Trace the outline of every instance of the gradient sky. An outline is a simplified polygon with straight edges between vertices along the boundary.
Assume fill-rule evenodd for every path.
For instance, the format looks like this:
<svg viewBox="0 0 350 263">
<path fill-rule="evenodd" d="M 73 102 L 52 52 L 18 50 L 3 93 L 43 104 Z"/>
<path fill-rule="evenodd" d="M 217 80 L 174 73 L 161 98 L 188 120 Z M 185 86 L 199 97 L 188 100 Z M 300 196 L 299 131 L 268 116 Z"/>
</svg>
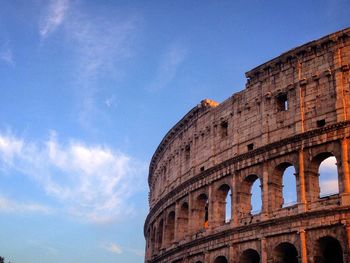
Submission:
<svg viewBox="0 0 350 263">
<path fill-rule="evenodd" d="M 210 98 L 220 102 L 245 86 L 245 72 L 292 48 L 350 25 L 350 2 L 346 0 L 288 1 L 192 1 L 32 0 L 1 0 L 0 5 L 0 250 L 0 255 L 14 263 L 96 262 L 107 263 L 118 262 L 143 263 L 144 250 L 143 223 L 148 211 L 147 197 L 148 193 L 147 178 L 149 160 L 165 133 L 189 110 L 204 98 Z"/>
</svg>

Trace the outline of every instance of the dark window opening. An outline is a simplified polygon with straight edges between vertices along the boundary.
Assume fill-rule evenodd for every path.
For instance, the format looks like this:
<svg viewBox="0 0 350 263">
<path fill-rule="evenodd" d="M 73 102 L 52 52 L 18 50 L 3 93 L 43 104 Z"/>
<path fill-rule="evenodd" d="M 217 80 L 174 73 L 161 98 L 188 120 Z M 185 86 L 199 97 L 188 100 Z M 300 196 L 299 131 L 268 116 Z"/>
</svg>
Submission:
<svg viewBox="0 0 350 263">
<path fill-rule="evenodd" d="M 247 147 L 248 151 L 250 151 L 254 149 L 254 144 L 252 143 L 250 144 L 248 144 Z"/>
<path fill-rule="evenodd" d="M 287 111 L 289 108 L 288 99 L 287 94 L 282 94 L 277 97 L 277 105 L 278 111 Z"/>
<path fill-rule="evenodd" d="M 322 120 L 317 120 L 317 127 L 321 127 L 325 126 L 326 122 L 325 123 L 325 119 L 320 119 Z"/>
<path fill-rule="evenodd" d="M 202 173 L 205 169 L 203 165 L 200 169 L 200 170 Z"/>
<path fill-rule="evenodd" d="M 222 121 L 220 127 L 221 125 L 221 138 L 223 138 L 227 136 L 228 134 L 228 122 L 226 121 Z"/>
</svg>

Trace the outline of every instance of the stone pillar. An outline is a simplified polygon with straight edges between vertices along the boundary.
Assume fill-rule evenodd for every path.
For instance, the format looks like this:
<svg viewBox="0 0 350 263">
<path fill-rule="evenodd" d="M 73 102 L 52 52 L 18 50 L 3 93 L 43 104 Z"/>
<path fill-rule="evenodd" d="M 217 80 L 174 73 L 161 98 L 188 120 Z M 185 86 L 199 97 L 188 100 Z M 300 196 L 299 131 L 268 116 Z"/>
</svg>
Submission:
<svg viewBox="0 0 350 263">
<path fill-rule="evenodd" d="M 300 244 L 301 248 L 300 246 L 301 258 L 301 263 L 307 263 L 307 249 L 306 238 L 306 234 L 304 229 L 303 229 L 299 231 L 300 239 Z"/>
<path fill-rule="evenodd" d="M 348 225 L 345 225 L 347 237 L 347 251 L 350 251 L 350 225 L 346 224 Z"/>
<path fill-rule="evenodd" d="M 299 212 L 305 212 L 307 208 L 306 205 L 307 204 L 306 197 L 305 177 L 304 166 L 304 152 L 303 148 L 299 150 L 298 156 L 299 154 L 299 192 L 300 196 L 298 208 Z"/>
<path fill-rule="evenodd" d="M 179 202 L 176 202 L 175 205 L 175 220 L 174 225 L 175 223 L 174 230 L 174 240 L 172 241 L 177 242 L 179 241 L 179 236 L 178 238 L 179 233 L 178 228 L 179 230 L 179 225 L 177 224 L 179 224 L 180 208 L 181 208 Z"/>
<path fill-rule="evenodd" d="M 262 213 L 263 217 L 267 217 L 268 216 L 269 200 L 269 192 L 268 183 L 269 179 L 268 170 L 268 165 L 266 161 L 263 165 L 263 176 L 261 189 L 262 193 Z"/>
<path fill-rule="evenodd" d="M 237 186 L 236 179 L 238 176 L 237 172 L 233 174 L 232 183 L 232 197 L 231 202 L 232 206 L 231 211 L 232 218 L 231 222 L 233 227 L 239 226 L 238 225 L 238 208 L 239 204 L 238 199 L 238 191 Z"/>
<path fill-rule="evenodd" d="M 260 239 L 261 247 L 261 263 L 265 263 L 269 262 L 267 260 L 267 252 L 266 241 L 265 237 L 263 237 Z"/>
<path fill-rule="evenodd" d="M 341 139 L 342 157 L 342 162 L 341 160 L 343 174 L 342 179 L 343 189 L 343 193 L 341 193 L 341 201 L 342 205 L 350 205 L 350 179 L 349 164 L 348 153 L 349 155 L 348 146 L 348 142 L 346 138 Z"/>
<path fill-rule="evenodd" d="M 208 221 L 209 229 L 213 229 L 215 226 L 215 201 L 216 201 L 214 197 L 213 186 L 214 188 L 213 184 L 210 184 L 208 187 Z"/>
<path fill-rule="evenodd" d="M 194 220 L 193 209 L 193 195 L 194 194 L 190 193 L 188 195 L 188 213 L 189 211 L 188 218 L 188 235 L 191 236 L 192 236 L 193 232 L 193 226 L 195 219 Z"/>
</svg>

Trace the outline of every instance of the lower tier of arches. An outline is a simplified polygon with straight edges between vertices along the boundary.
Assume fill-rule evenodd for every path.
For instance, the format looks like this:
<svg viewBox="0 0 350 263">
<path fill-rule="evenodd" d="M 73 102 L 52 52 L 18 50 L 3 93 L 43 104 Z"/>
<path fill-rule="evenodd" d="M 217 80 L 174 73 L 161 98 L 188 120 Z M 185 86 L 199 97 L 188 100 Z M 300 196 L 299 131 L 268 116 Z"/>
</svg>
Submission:
<svg viewBox="0 0 350 263">
<path fill-rule="evenodd" d="M 306 217 L 304 216 L 274 220 L 253 224 L 247 227 L 242 227 L 235 229 L 224 229 L 219 232 L 206 232 L 205 235 L 194 237 L 193 241 L 174 244 L 172 248 L 167 250 L 161 251 L 153 257 L 146 259 L 147 263 L 165 262 L 176 263 L 284 263 L 343 263 L 350 262 L 350 207 L 344 207 L 340 210 L 329 211 L 319 211 Z"/>
</svg>

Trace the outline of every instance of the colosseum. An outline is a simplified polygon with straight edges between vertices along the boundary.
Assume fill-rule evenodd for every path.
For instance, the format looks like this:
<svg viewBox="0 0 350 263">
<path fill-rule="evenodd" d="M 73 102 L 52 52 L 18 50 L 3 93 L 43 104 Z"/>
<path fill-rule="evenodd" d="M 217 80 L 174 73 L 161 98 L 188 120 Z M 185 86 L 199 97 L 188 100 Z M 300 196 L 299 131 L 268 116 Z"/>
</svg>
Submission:
<svg viewBox="0 0 350 263">
<path fill-rule="evenodd" d="M 247 81 L 245 89 L 233 95 L 220 104 L 208 99 L 204 100 L 188 112 L 163 138 L 151 159 L 148 181 L 150 189 L 149 200 L 150 210 L 144 225 L 144 233 L 146 240 L 145 262 L 231 263 L 270 263 L 274 262 L 331 263 L 350 262 L 350 184 L 349 161 L 350 125 L 350 27 L 293 49 L 247 72 Z M 321 166 L 327 168 L 327 160 L 334 159 L 333 181 L 320 182 L 323 175 Z M 256 212 L 253 201 L 253 188 L 258 190 L 261 206 Z M 293 203 L 285 195 L 287 186 L 295 191 Z M 285 185 L 287 176 L 295 185 Z M 334 192 L 327 192 L 327 186 L 331 185 Z"/>
</svg>

